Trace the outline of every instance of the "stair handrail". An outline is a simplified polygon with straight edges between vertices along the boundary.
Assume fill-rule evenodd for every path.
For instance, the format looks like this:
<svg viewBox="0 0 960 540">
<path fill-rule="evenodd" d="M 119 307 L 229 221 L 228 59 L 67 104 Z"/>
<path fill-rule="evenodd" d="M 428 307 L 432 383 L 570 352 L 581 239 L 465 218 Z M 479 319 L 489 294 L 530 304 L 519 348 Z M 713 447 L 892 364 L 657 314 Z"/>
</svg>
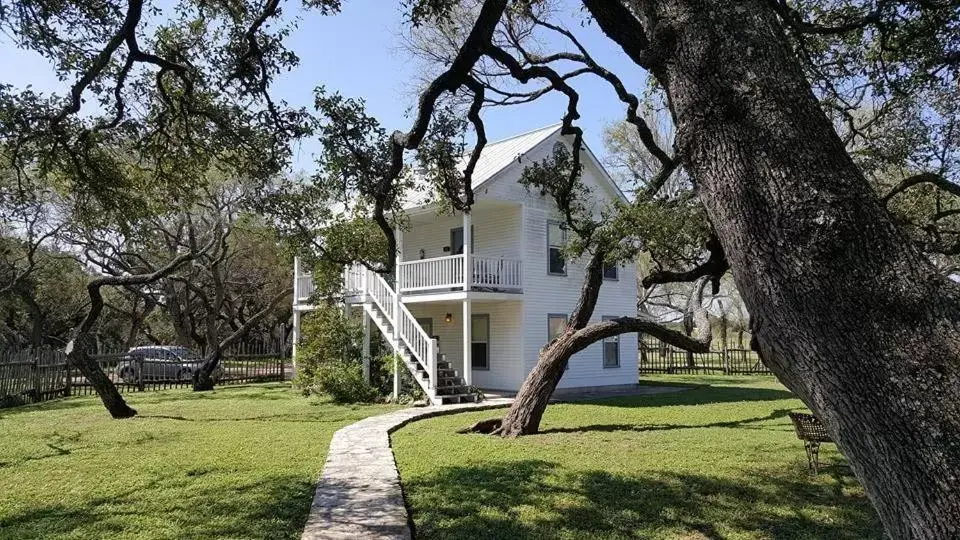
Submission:
<svg viewBox="0 0 960 540">
<path fill-rule="evenodd" d="M 428 374 L 429 382 L 428 388 L 435 388 L 437 379 L 437 363 L 436 359 L 437 343 L 423 328 L 403 303 L 394 304 L 396 293 L 382 276 L 368 269 L 366 273 L 365 285 L 370 297 L 384 315 L 387 320 L 394 328 L 399 330 L 398 335 L 410 350 L 415 360 L 423 365 Z M 399 316 L 394 316 L 394 305 L 398 306 Z"/>
<path fill-rule="evenodd" d="M 400 336 L 414 354 L 416 358 L 424 367 L 428 374 L 429 388 L 436 388 L 437 377 L 436 342 L 423 328 L 404 304 L 400 302 L 399 306 L 401 315 Z"/>
<path fill-rule="evenodd" d="M 365 286 L 368 294 L 384 315 L 387 320 L 391 325 L 395 325 L 395 319 L 393 311 L 395 293 L 386 281 L 378 274 L 367 268 L 366 276 L 367 275 Z"/>
</svg>

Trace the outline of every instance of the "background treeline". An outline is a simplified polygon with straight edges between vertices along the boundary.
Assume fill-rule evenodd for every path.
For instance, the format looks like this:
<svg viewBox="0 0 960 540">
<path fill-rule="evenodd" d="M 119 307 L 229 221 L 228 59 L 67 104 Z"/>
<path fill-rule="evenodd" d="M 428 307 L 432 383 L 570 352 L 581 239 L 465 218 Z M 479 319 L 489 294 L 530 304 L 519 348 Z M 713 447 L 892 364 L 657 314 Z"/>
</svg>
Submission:
<svg viewBox="0 0 960 540">
<path fill-rule="evenodd" d="M 147 344 L 178 344 L 204 353 L 212 336 L 226 335 L 244 327 L 257 312 L 268 311 L 245 330 L 244 343 L 285 343 L 291 330 L 289 302 L 272 302 L 292 281 L 292 262 L 273 225 L 255 207 L 262 191 L 255 191 L 239 181 L 215 179 L 186 202 L 118 227 L 74 213 L 66 200 L 51 193 L 26 205 L 5 207 L 0 239 L 0 342 L 3 348 L 63 347 L 86 314 L 91 302 L 87 287 L 93 278 L 104 275 L 121 276 L 155 271 L 180 253 L 195 251 L 201 255 L 153 283 L 104 288 L 103 295 L 104 308 L 94 329 L 100 348 L 111 350 Z"/>
</svg>

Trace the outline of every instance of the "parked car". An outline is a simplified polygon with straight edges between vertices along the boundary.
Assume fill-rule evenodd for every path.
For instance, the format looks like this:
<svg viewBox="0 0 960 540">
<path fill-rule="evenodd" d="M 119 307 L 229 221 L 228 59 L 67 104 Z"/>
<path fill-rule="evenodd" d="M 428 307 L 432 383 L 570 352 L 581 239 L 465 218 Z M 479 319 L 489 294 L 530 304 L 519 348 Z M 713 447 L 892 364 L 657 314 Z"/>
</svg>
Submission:
<svg viewBox="0 0 960 540">
<path fill-rule="evenodd" d="M 115 373 L 124 383 L 135 383 L 139 381 L 172 381 L 185 382 L 191 380 L 195 371 L 199 368 L 202 362 L 201 356 L 188 348 L 180 346 L 142 346 L 132 348 L 127 352 L 123 360 L 118 363 Z M 218 381 L 223 371 L 218 367 L 213 374 L 214 381 Z"/>
</svg>

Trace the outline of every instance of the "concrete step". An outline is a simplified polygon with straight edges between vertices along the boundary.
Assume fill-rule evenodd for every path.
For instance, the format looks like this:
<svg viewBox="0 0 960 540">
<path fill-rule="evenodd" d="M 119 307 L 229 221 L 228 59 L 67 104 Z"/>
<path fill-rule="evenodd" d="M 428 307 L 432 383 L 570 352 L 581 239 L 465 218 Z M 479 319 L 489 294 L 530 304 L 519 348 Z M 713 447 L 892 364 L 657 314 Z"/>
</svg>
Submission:
<svg viewBox="0 0 960 540">
<path fill-rule="evenodd" d="M 443 405 L 450 404 L 462 403 L 475 402 L 477 399 L 477 395 L 471 393 L 469 394 L 443 395 L 438 397 Z"/>
<path fill-rule="evenodd" d="M 438 386 L 436 389 L 436 394 L 439 396 L 462 395 L 469 394 L 469 388 L 464 385 L 452 385 L 450 386 Z"/>
</svg>

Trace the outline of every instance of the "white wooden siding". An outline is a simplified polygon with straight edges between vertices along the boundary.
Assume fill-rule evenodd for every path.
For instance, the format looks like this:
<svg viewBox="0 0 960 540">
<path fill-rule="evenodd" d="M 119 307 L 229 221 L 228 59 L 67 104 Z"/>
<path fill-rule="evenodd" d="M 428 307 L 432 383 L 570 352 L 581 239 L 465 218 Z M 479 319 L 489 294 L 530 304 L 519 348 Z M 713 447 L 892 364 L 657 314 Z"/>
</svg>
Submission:
<svg viewBox="0 0 960 540">
<path fill-rule="evenodd" d="M 521 301 L 472 301 L 472 313 L 489 315 L 490 329 L 489 348 L 490 370 L 473 369 L 473 385 L 484 388 L 506 390 L 517 390 L 526 373 L 521 373 L 522 366 L 518 352 L 522 347 L 523 338 Z M 411 313 L 418 318 L 432 318 L 433 332 L 438 338 L 440 350 L 459 372 L 463 374 L 463 352 L 462 302 L 408 304 Z M 446 313 L 451 313 L 453 319 L 451 323 L 444 322 Z"/>
<path fill-rule="evenodd" d="M 557 135 L 543 141 L 495 175 L 478 190 L 472 220 L 475 230 L 475 255 L 521 259 L 523 267 L 523 301 L 473 302 L 473 313 L 490 315 L 490 371 L 473 370 L 473 384 L 487 388 L 517 390 L 536 362 L 539 350 L 547 342 L 547 315 L 551 313 L 569 313 L 575 306 L 582 284 L 585 260 L 568 260 L 566 277 L 547 274 L 546 228 L 548 219 L 562 219 L 551 200 L 527 189 L 517 182 L 523 169 L 534 161 L 539 161 L 550 155 Z M 620 337 L 620 368 L 603 368 L 602 343 L 598 342 L 574 356 L 560 384 L 562 388 L 589 386 L 635 384 L 639 381 L 636 334 L 626 334 Z M 442 249 L 450 243 L 450 229 L 463 225 L 461 215 L 427 216 L 412 217 L 412 228 L 404 234 L 403 260 L 418 260 L 420 248 L 428 258 L 449 255 Z M 434 333 L 440 337 L 440 349 L 462 374 L 462 303 L 438 303 L 408 304 L 414 316 L 433 318 Z M 619 268 L 619 281 L 604 281 L 592 321 L 599 321 L 605 316 L 636 315 L 636 271 L 633 263 Z M 603 173 L 584 152 L 583 181 L 601 201 L 609 201 L 622 195 L 602 177 Z M 444 323 L 445 313 L 452 313 L 453 324 Z"/>
<path fill-rule="evenodd" d="M 497 204 L 490 206 L 478 204 L 473 211 L 472 220 L 474 231 L 474 255 L 486 257 L 501 257 L 512 259 L 520 259 L 519 241 L 520 205 Z M 420 258 L 420 249 L 424 250 L 425 258 L 433 258 L 454 254 L 449 251 L 445 252 L 442 248 L 450 246 L 450 230 L 462 226 L 462 214 L 453 215 L 443 215 L 419 216 L 412 219 L 412 225 L 403 235 L 403 261 L 416 260 Z"/>
</svg>

